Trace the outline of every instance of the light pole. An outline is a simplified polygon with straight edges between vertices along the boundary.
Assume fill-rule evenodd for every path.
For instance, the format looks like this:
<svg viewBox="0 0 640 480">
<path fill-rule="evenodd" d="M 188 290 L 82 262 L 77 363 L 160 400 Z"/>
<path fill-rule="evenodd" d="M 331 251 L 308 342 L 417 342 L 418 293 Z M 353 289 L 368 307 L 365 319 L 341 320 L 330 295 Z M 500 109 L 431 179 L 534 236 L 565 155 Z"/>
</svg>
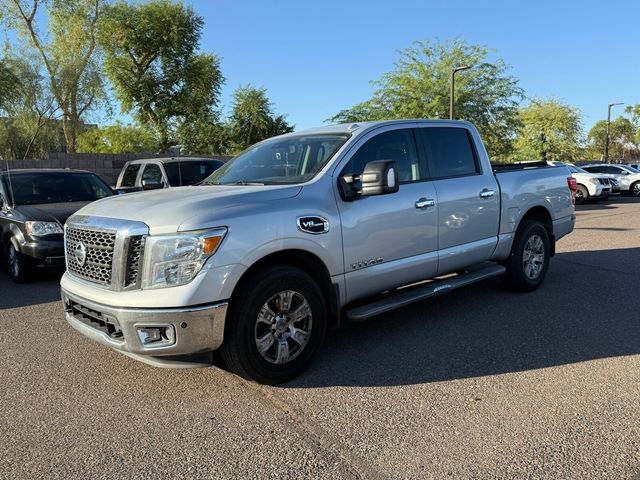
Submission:
<svg viewBox="0 0 640 480">
<path fill-rule="evenodd" d="M 610 103 L 608 107 L 607 127 L 606 132 L 605 146 L 604 159 L 605 163 L 609 163 L 609 151 L 610 131 L 610 126 L 611 108 L 614 106 L 618 105 L 622 105 L 625 103 Z"/>
<path fill-rule="evenodd" d="M 455 82 L 455 74 L 459 71 L 465 70 L 471 68 L 471 66 L 464 65 L 466 66 L 461 66 L 452 68 L 451 72 L 450 85 L 450 119 L 454 119 L 454 104 Z"/>
</svg>

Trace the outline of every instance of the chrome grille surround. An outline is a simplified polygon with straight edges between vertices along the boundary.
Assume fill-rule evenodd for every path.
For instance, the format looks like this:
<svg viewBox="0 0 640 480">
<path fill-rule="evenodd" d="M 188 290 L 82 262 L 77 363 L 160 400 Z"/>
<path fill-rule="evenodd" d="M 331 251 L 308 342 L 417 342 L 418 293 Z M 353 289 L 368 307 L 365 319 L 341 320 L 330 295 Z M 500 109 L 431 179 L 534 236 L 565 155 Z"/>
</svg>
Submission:
<svg viewBox="0 0 640 480">
<path fill-rule="evenodd" d="M 149 228 L 145 223 L 111 218 L 79 215 L 74 215 L 68 219 L 65 225 L 65 253 L 67 269 L 70 275 L 97 286 L 116 291 L 131 290 L 140 288 L 145 239 L 149 232 Z M 75 249 L 81 241 L 86 248 L 86 261 L 82 266 L 76 258 Z"/>
</svg>

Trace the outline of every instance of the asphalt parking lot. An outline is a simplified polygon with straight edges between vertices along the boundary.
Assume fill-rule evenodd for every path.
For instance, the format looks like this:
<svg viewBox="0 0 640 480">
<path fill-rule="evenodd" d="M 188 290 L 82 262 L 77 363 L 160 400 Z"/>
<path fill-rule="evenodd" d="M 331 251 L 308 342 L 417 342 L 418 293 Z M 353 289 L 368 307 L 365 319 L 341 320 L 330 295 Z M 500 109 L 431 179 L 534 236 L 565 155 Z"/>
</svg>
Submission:
<svg viewBox="0 0 640 480">
<path fill-rule="evenodd" d="M 621 198 L 605 203 L 579 206 L 576 232 L 559 242 L 545 285 L 533 294 L 515 294 L 504 290 L 498 280 L 488 281 L 330 334 L 318 361 L 301 378 L 281 387 L 266 387 L 248 383 L 221 369 L 166 370 L 144 365 L 92 342 L 76 333 L 63 321 L 56 274 L 25 286 L 12 285 L 5 271 L 0 273 L 0 478 L 97 478 L 538 478 L 640 478 L 640 200 Z"/>
</svg>

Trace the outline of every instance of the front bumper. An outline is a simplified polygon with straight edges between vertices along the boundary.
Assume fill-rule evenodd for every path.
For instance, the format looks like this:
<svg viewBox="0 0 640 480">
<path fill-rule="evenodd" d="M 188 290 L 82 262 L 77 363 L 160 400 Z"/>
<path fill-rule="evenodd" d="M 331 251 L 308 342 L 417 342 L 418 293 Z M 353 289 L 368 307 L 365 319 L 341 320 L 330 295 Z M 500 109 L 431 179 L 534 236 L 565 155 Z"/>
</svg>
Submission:
<svg viewBox="0 0 640 480">
<path fill-rule="evenodd" d="M 20 249 L 22 253 L 47 265 L 55 265 L 60 266 L 64 265 L 65 258 L 64 255 L 64 244 L 62 240 L 58 241 L 39 240 L 41 241 L 29 242 L 24 242 L 20 244 Z"/>
<path fill-rule="evenodd" d="M 121 308 L 108 306 L 87 300 L 62 289 L 61 295 L 67 322 L 76 330 L 89 338 L 139 360 L 156 366 L 175 367 L 206 366 L 201 359 L 195 359 L 198 355 L 202 356 L 220 347 L 223 341 L 227 307 L 227 302 L 198 306 L 174 308 Z M 173 344 L 143 345 L 137 330 L 142 327 L 159 327 L 173 329 Z"/>
</svg>

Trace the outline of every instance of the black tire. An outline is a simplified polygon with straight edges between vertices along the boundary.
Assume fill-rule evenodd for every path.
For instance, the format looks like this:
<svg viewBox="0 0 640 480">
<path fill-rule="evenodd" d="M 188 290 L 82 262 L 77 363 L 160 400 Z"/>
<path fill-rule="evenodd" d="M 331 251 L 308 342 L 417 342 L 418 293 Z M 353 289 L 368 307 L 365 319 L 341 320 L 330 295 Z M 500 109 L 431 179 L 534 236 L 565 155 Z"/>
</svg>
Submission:
<svg viewBox="0 0 640 480">
<path fill-rule="evenodd" d="M 630 194 L 636 197 L 640 197 L 640 181 L 637 181 L 630 185 L 630 189 L 629 190 Z"/>
<path fill-rule="evenodd" d="M 28 282 L 31 278 L 31 266 L 28 258 L 23 255 L 14 245 L 10 240 L 9 240 L 6 248 L 9 273 L 12 280 L 16 283 L 23 283 Z"/>
<path fill-rule="evenodd" d="M 546 229 L 540 222 L 528 220 L 524 220 L 521 224 L 516 234 L 510 256 L 504 263 L 506 270 L 505 280 L 508 287 L 515 291 L 524 292 L 529 292 L 537 289 L 543 282 L 547 272 L 550 258 L 550 240 Z M 543 252 L 535 254 L 537 258 L 543 262 L 540 266 L 538 260 L 530 259 L 533 263 L 541 268 L 535 268 L 535 272 L 529 269 L 530 263 L 525 265 L 525 250 L 529 250 L 533 245 L 538 243 L 536 237 L 541 241 Z"/>
<path fill-rule="evenodd" d="M 580 184 L 578 184 L 576 189 L 575 196 L 575 203 L 577 204 L 581 204 L 586 203 L 589 199 L 589 195 L 588 191 L 586 187 Z"/>
<path fill-rule="evenodd" d="M 229 369 L 240 376 L 260 383 L 274 385 L 290 380 L 302 372 L 311 362 L 324 340 L 327 324 L 325 302 L 321 291 L 315 281 L 304 272 L 296 268 L 285 266 L 273 266 L 262 271 L 244 283 L 233 297 L 228 314 L 224 342 L 220 349 L 221 357 Z M 309 322 L 303 325 L 290 323 L 295 331 L 300 330 L 304 333 L 307 327 L 309 334 L 303 347 L 293 336 L 286 324 L 292 321 L 286 314 L 305 306 L 302 300 L 306 301 L 310 314 L 298 322 Z M 281 343 L 286 343 L 286 352 L 291 354 L 291 360 L 281 363 L 275 363 L 279 358 L 270 358 L 279 355 Z M 257 338 L 266 338 L 265 344 L 271 345 L 262 354 L 258 348 Z M 291 300 L 285 302 L 289 306 L 279 310 L 285 292 L 294 292 Z M 273 313 L 279 313 L 273 318 L 270 313 L 264 314 L 267 304 Z M 263 319 L 276 318 L 271 326 Z M 287 329 L 278 333 L 283 328 Z"/>
</svg>

